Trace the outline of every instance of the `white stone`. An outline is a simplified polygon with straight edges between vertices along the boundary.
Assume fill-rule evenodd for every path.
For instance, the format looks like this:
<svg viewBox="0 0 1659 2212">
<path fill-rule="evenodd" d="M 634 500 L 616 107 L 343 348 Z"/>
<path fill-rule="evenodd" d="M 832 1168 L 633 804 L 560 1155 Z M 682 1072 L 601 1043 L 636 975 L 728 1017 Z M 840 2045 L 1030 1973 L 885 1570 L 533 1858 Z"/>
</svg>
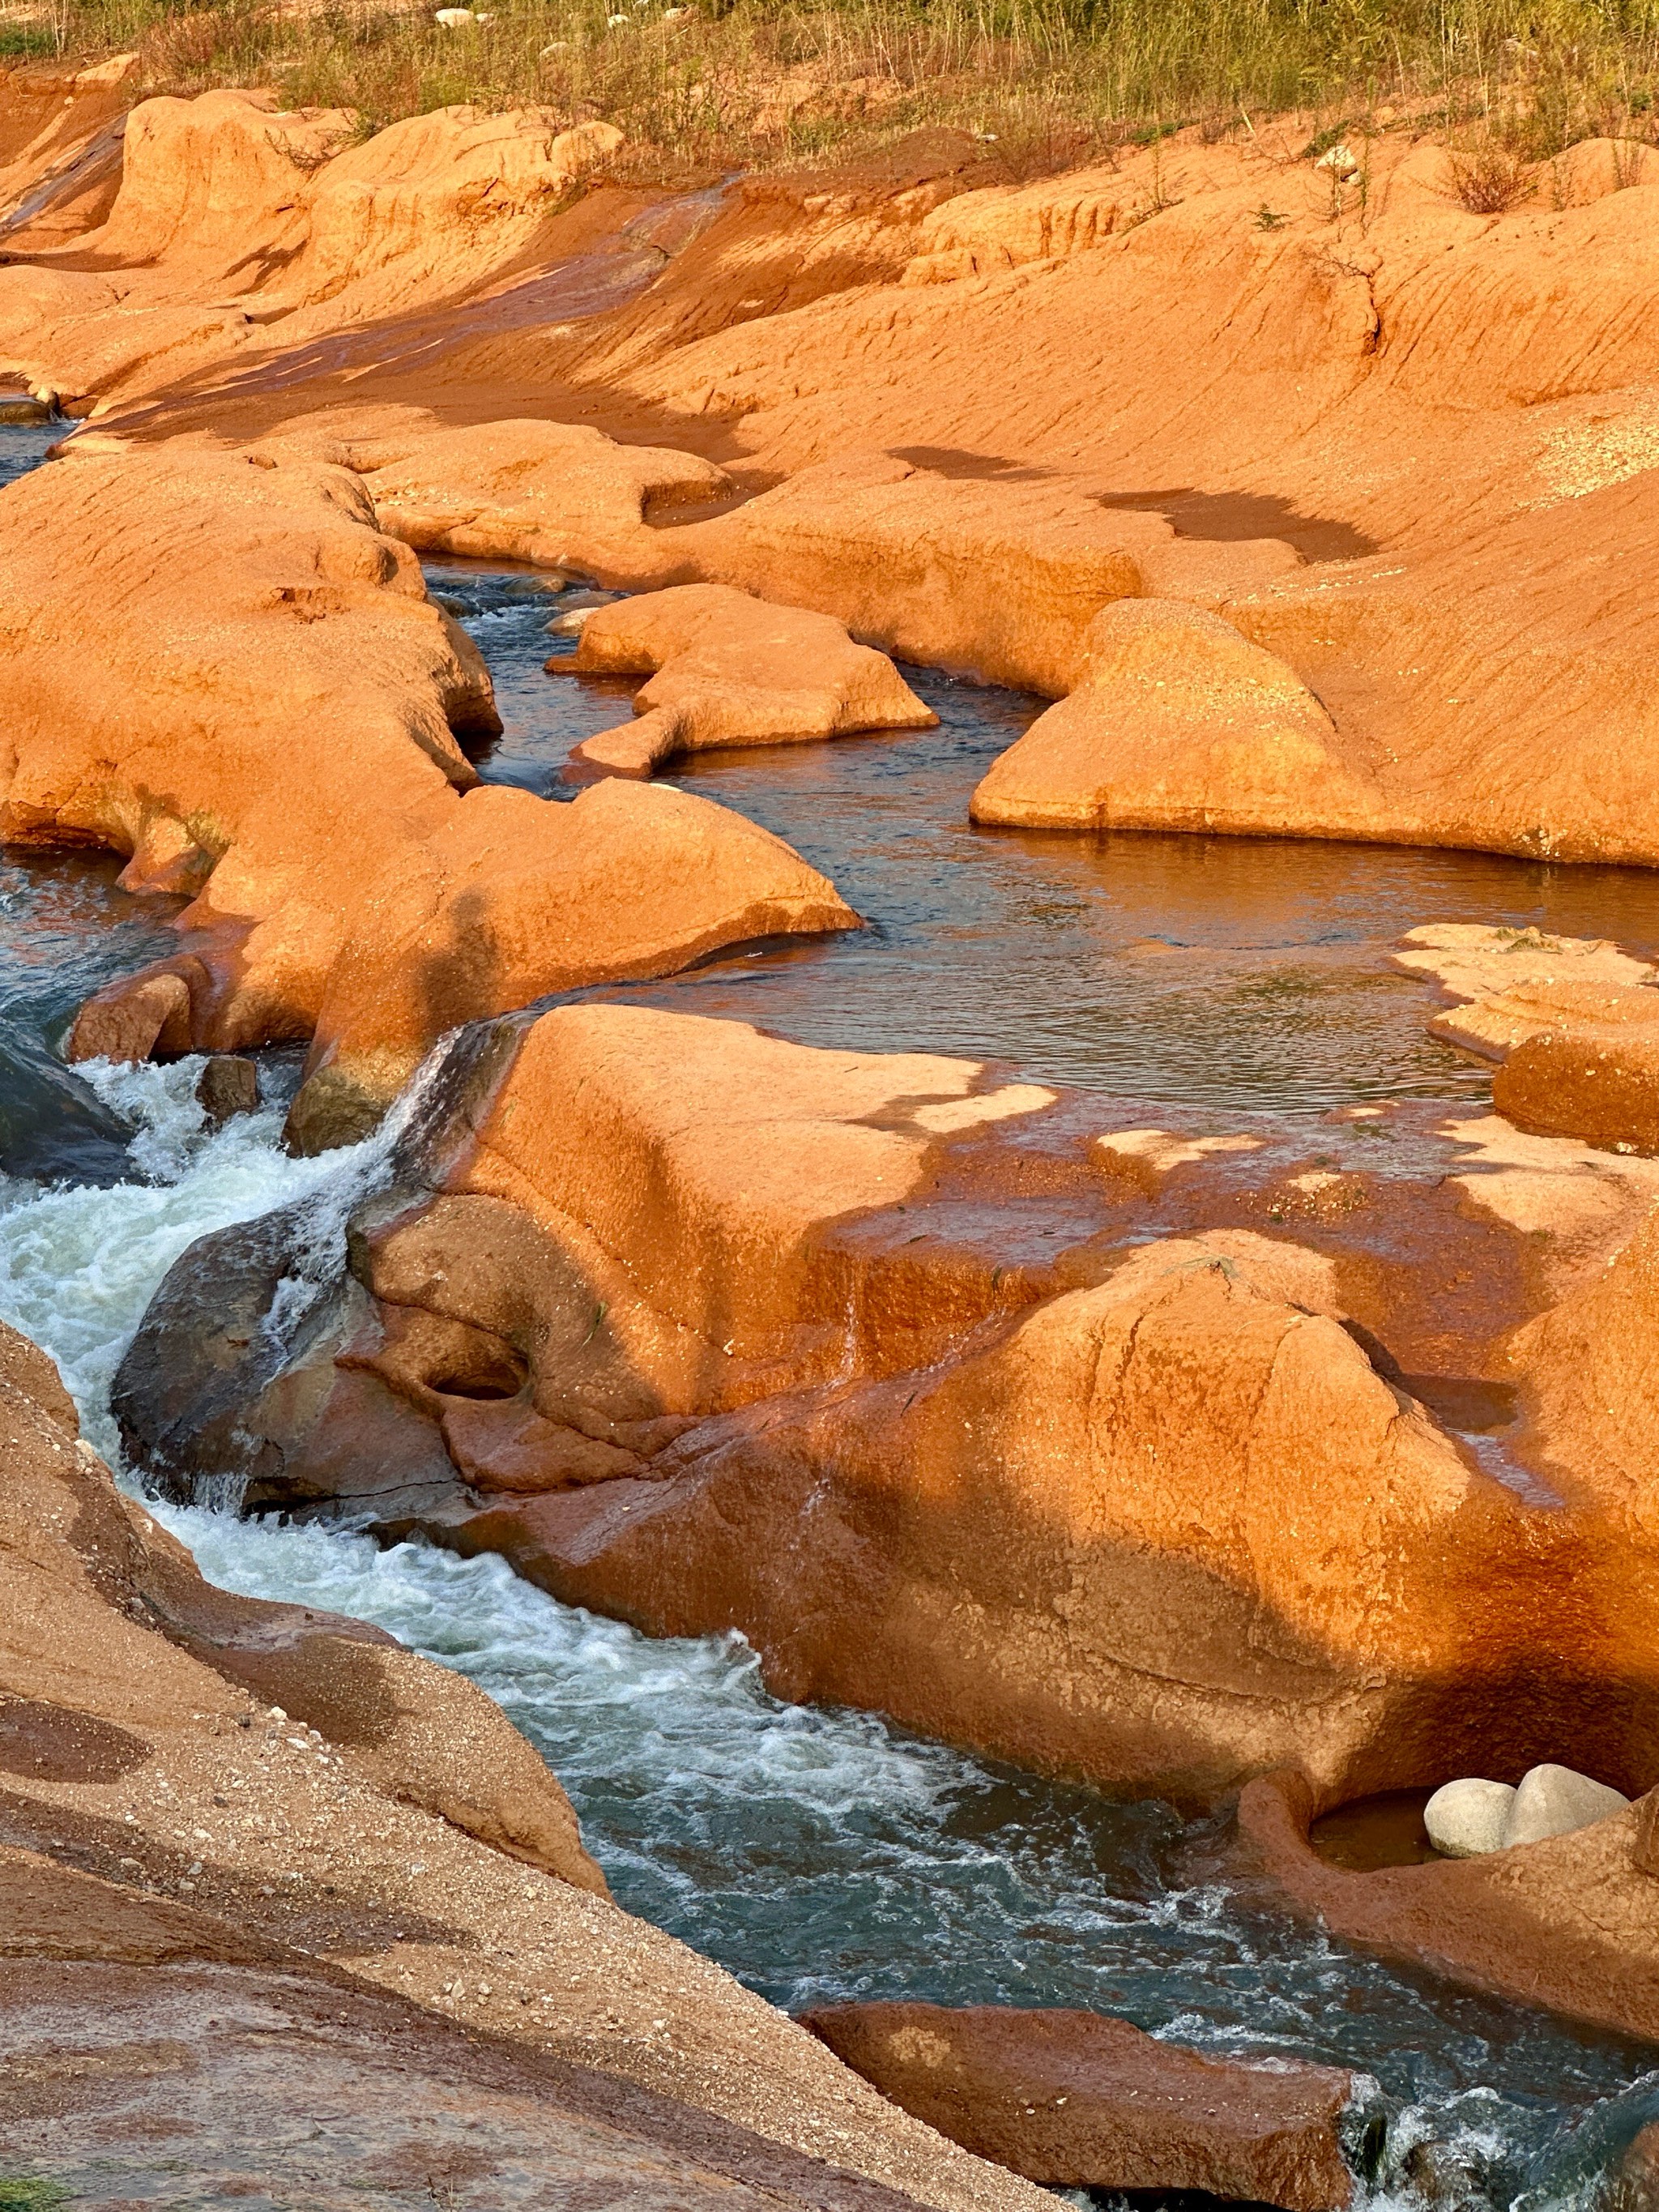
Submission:
<svg viewBox="0 0 1659 2212">
<path fill-rule="evenodd" d="M 1503 1848 L 1506 1825 L 1516 1791 L 1510 1785 L 1481 1778 L 1466 1778 L 1449 1782 L 1434 1793 L 1425 1808 L 1424 1819 L 1430 1840 L 1437 1850 L 1450 1857 L 1467 1857 L 1482 1855 Z"/>
<path fill-rule="evenodd" d="M 1627 1807 L 1631 1801 L 1619 1791 L 1576 1771 L 1559 1765 L 1542 1764 L 1528 1771 L 1514 1793 L 1502 1840 L 1505 1848 L 1573 1832 Z"/>
</svg>

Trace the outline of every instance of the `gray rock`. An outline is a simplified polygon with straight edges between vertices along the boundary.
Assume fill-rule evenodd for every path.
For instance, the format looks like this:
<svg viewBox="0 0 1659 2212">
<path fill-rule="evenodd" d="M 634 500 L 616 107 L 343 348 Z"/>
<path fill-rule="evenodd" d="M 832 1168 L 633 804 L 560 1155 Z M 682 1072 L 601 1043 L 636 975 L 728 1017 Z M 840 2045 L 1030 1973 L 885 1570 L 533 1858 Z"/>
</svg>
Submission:
<svg viewBox="0 0 1659 2212">
<path fill-rule="evenodd" d="M 1514 1792 L 1502 1838 L 1504 1848 L 1535 1842 L 1577 1831 L 1627 1807 L 1631 1801 L 1617 1790 L 1574 1770 L 1553 1764 L 1542 1764 L 1531 1769 Z"/>
<path fill-rule="evenodd" d="M 1424 1820 L 1431 1843 L 1443 1855 L 1454 1857 L 1476 1856 L 1503 1848 L 1510 1809 L 1516 1793 L 1512 1786 L 1481 1778 L 1468 1778 L 1449 1782 L 1434 1793 L 1425 1808 Z"/>
<path fill-rule="evenodd" d="M 203 1107 L 209 1124 L 216 1129 L 237 1115 L 255 1110 L 259 1103 L 258 1073 L 252 1061 L 234 1054 L 215 1054 L 209 1058 L 196 1086 L 196 1097 Z"/>
</svg>

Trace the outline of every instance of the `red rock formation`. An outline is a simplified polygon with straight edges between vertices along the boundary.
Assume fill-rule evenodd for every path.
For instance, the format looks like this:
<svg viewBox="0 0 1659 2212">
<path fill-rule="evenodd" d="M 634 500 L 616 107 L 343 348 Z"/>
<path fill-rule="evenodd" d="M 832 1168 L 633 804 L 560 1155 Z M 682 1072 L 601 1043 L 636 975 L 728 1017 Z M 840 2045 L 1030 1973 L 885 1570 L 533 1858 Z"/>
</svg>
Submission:
<svg viewBox="0 0 1659 2212">
<path fill-rule="evenodd" d="M 47 246 L 79 235 L 105 220 L 118 185 L 128 83 L 137 67 L 137 56 L 127 53 L 81 70 L 38 64 L 0 70 L 0 226 L 9 251 Z"/>
<path fill-rule="evenodd" d="M 334 1334 L 291 1382 L 247 1370 L 232 1437 L 211 1413 L 241 1355 L 219 1341 L 284 1263 L 238 1231 L 179 1264 L 118 1388 L 133 1451 L 186 1483 L 195 1429 L 208 1467 L 244 1453 L 255 1508 L 347 1499 L 397 1529 L 422 1525 L 465 1549 L 493 1548 L 557 1595 L 673 1634 L 741 1627 L 783 1694 L 858 1703 L 1028 1763 L 1203 1801 L 1288 1761 L 1313 1777 L 1325 1800 L 1599 1752 L 1619 1787 L 1645 1788 L 1659 1759 L 1659 1712 L 1644 1693 L 1608 1697 L 1654 1618 L 1647 1538 L 1605 1549 L 1600 1507 L 1561 1510 L 1547 1456 L 1479 1458 L 1470 1441 L 1510 1419 L 1514 1329 L 1599 1280 L 1659 1194 L 1656 1169 L 1423 1109 L 1390 1121 L 1412 1171 L 1377 1174 L 1375 1147 L 1322 1127 L 1316 1165 L 1305 1133 L 1191 1117 L 1152 1133 L 1125 1109 L 988 1079 L 973 1062 L 810 1050 L 721 1022 L 589 1005 L 538 1020 L 498 1087 L 465 1109 L 463 1147 L 353 1231 L 356 1283 Z"/>
<path fill-rule="evenodd" d="M 1324 835 L 1364 835 L 1369 816 L 1366 797 L 1336 758 L 1335 730 L 1327 713 L 1291 671 L 1215 614 L 1176 603 L 1140 599 L 1118 601 L 1095 617 L 1084 639 L 1076 686 L 997 761 L 973 793 L 972 816 L 982 823 L 1048 828 L 1171 828 L 1248 833 L 1278 829 L 1290 807 L 1305 807 L 1310 787 L 1319 792 Z"/>
<path fill-rule="evenodd" d="M 1649 1154 L 1659 1152 L 1659 989 L 1553 986 L 1531 994 L 1534 1026 L 1510 1049 L 1493 1079 L 1494 1103 L 1520 1127 Z"/>
<path fill-rule="evenodd" d="M 1352 2077 L 1338 2070 L 1300 2064 L 1273 2069 L 1211 2060 L 1146 2034 L 1126 2021 L 1088 2011 L 984 2006 L 957 2008 L 922 2002 L 865 2002 L 806 2013 L 802 2022 L 884 2094 L 953 2139 L 1042 2185 L 1112 2190 L 1200 2190 L 1214 2197 L 1277 2206 L 1287 2212 L 1339 2212 L 1352 2201 L 1354 2181 L 1341 2154 L 1336 2123 L 1352 2091 Z"/>
<path fill-rule="evenodd" d="M 469 640 L 427 599 L 412 554 L 377 533 L 358 480 L 341 470 L 217 456 L 90 452 L 40 471 L 7 493 L 0 832 L 13 842 L 107 845 L 129 854 L 128 888 L 191 892 L 181 957 L 100 994 L 76 1024 L 74 1055 L 234 1048 L 316 1034 L 293 1133 L 307 1147 L 362 1133 L 445 1028 L 581 982 L 664 972 L 733 940 L 854 922 L 830 885 L 769 834 L 710 803 L 667 790 L 605 789 L 560 807 L 508 788 L 482 789 L 451 732 L 497 727 L 487 675 Z M 88 646 L 82 611 L 90 593 L 108 607 Z"/>
<path fill-rule="evenodd" d="M 593 428 L 543 422 L 507 421 L 459 430 L 380 434 L 368 426 L 349 449 L 362 469 L 380 528 L 424 552 L 526 561 L 600 577 L 636 579 L 653 561 L 657 534 L 651 526 L 673 518 L 674 510 L 724 498 L 734 489 L 723 471 L 688 454 L 660 448 L 621 446 Z"/>
<path fill-rule="evenodd" d="M 530 108 L 497 116 L 460 106 L 404 119 L 354 145 L 352 115 L 330 111 L 280 112 L 269 93 L 227 91 L 143 102 L 128 120 L 119 190 L 103 224 L 37 261 L 0 269 L 0 365 L 49 386 L 79 412 L 111 391 L 153 391 L 215 362 L 278 343 L 305 343 L 343 325 L 486 283 L 513 264 L 582 175 L 622 142 L 614 125 L 594 122 L 568 128 L 549 111 Z"/>
<path fill-rule="evenodd" d="M 1493 1088 L 1494 1102 L 1520 1128 L 1571 1137 L 1626 1152 L 1659 1152 L 1659 998 L 1653 966 L 1600 940 L 1558 939 L 1538 933 L 1449 925 L 1412 932 L 1395 964 L 1437 976 L 1457 1007 L 1431 1020 L 1431 1032 L 1499 1065 Z"/>
<path fill-rule="evenodd" d="M 744 2180 L 784 2202 L 824 2205 L 916 2203 L 949 2212 L 1040 2212 L 1031 2191 L 933 2136 L 854 2079 L 818 2044 L 713 1965 L 611 1904 L 557 1780 L 495 1705 L 471 1683 L 355 1620 L 234 1596 L 204 1582 L 183 1547 L 120 1492 L 87 1443 L 49 1360 L 0 1326 L 0 1766 L 7 1825 L 0 1869 L 0 2014 L 11 2054 L 97 2019 L 112 2061 L 87 2099 L 84 2073 L 9 2085 L 0 2113 L 0 2147 L 53 2159 L 70 2142 L 143 2142 L 149 2097 L 200 2115 L 184 2142 L 213 2170 L 234 2154 L 277 2173 L 283 2194 L 314 2201 L 289 2133 L 270 2122 L 286 2098 L 321 2095 L 374 2131 L 410 2114 L 404 2064 L 449 2069 L 492 2136 L 547 2128 L 535 2154 L 576 2162 L 618 2124 L 657 2139 L 678 2187 L 740 2204 Z M 234 2019 L 234 1999 L 277 1989 L 282 2004 L 251 2042 Z M 605 2179 L 607 2201 L 632 2202 L 638 2139 Z M 333 2136 L 316 2203 L 332 2202 L 341 2145 Z M 377 2063 L 399 2087 L 392 2110 Z"/>
<path fill-rule="evenodd" d="M 852 732 L 935 727 L 939 718 L 908 690 L 887 657 L 853 642 L 842 624 L 826 617 L 771 606 L 727 586 L 691 585 L 596 609 L 585 619 L 576 654 L 547 662 L 549 673 L 652 673 L 635 701 L 635 722 L 586 740 L 572 751 L 570 772 L 646 777 L 673 754 L 720 747 L 823 738 Z"/>
<path fill-rule="evenodd" d="M 1659 1952 L 1653 1933 L 1659 1884 L 1636 1863 L 1633 1845 L 1640 1809 L 1635 1807 L 1571 1834 L 1477 1857 L 1356 1872 L 1319 1858 L 1306 1839 L 1317 1796 L 1299 1776 L 1284 1774 L 1252 1781 L 1240 1800 L 1240 1828 L 1266 1870 L 1334 1934 L 1395 1957 L 1413 1960 L 1525 2003 L 1547 2006 L 1607 2030 L 1650 2039 L 1659 2031 Z"/>
</svg>

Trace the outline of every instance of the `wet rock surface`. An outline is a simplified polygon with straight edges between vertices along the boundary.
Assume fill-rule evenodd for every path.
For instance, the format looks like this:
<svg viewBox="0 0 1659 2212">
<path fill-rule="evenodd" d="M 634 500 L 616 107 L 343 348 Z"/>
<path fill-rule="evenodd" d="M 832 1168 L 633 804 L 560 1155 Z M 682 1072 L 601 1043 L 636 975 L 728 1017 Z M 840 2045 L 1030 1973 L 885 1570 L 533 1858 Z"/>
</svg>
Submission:
<svg viewBox="0 0 1659 2212">
<path fill-rule="evenodd" d="M 1285 2212 L 1337 2212 L 1352 2198 L 1355 2183 L 1339 2141 L 1339 2122 L 1354 2089 L 1350 2076 L 1329 2069 L 1286 2066 L 1273 2070 L 1217 2063 L 1146 2035 L 1128 2023 L 1088 2012 L 872 2002 L 806 2014 L 803 2024 L 886 2096 L 963 2144 L 1044 2185 L 1122 2191 L 1202 2191 L 1212 2196 L 1279 2206 Z"/>
<path fill-rule="evenodd" d="M 0 2014 L 7 2021 L 0 2145 L 46 2173 L 108 2191 L 98 2150 L 148 2172 L 156 2142 L 187 2138 L 204 2189 L 216 2175 L 301 2186 L 321 2107 L 334 2116 L 332 2190 L 345 2172 L 390 2191 L 422 2154 L 453 2148 L 472 2110 L 512 2202 L 538 2203 L 548 2167 L 647 2205 L 738 2183 L 823 2207 L 899 2197 L 951 2208 L 1020 2201 L 1018 2183 L 972 2162 L 881 2104 L 800 2032 L 707 1962 L 612 1907 L 562 1790 L 539 1756 L 480 1690 L 357 1620 L 234 1595 L 204 1581 L 185 1548 L 114 1487 L 46 1358 L 9 1328 L 0 1333 Z M 440 2070 L 450 2079 L 421 2133 L 409 2086 Z M 834 2130 L 836 2167 L 817 2162 L 815 2141 Z"/>
<path fill-rule="evenodd" d="M 316 2212 L 479 2194 L 501 2208 L 560 2208 L 588 2197 L 645 2212 L 797 2206 L 816 2212 L 898 2212 L 917 2198 L 807 2158 L 672 2100 L 467 2030 L 416 2006 L 367 1990 L 289 1951 L 238 1941 L 225 1924 L 186 1909 L 145 1907 L 129 1892 L 66 1873 L 40 1857 L 9 1852 L 0 1866 L 9 1927 L 0 1959 L 0 2014 L 8 2038 L 0 2144 L 13 2187 L 20 2176 L 57 2184 L 86 2205 L 302 2198 Z"/>
</svg>

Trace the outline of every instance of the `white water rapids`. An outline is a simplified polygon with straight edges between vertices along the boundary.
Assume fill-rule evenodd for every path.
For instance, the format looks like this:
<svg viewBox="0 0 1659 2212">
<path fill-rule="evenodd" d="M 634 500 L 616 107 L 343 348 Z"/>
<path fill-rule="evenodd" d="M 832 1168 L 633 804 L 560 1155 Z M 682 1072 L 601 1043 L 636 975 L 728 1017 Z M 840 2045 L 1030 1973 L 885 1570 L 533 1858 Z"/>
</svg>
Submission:
<svg viewBox="0 0 1659 2212">
<path fill-rule="evenodd" d="M 221 1585 L 367 1617 L 481 1683 L 544 1751 L 570 1790 L 620 1900 L 713 1954 L 779 2002 L 908 1993 L 951 2001 L 1094 2004 L 1218 2054 L 1314 2057 L 1357 2067 L 1381 2083 L 1371 2106 L 1389 2114 L 1389 2151 L 1370 2197 L 1421 2203 L 1407 2162 L 1425 2139 L 1449 2147 L 1474 2207 L 1587 2202 L 1607 2154 L 1659 2110 L 1659 2084 L 1638 2055 L 1516 2010 L 1401 1976 L 1230 1890 L 1217 1873 L 1218 1823 L 1189 1829 L 1158 1804 L 1115 1806 L 905 1736 L 872 1715 L 781 1705 L 763 1690 L 753 1653 L 737 1638 L 657 1641 L 547 1599 L 489 1557 L 469 1561 L 414 1544 L 386 1550 L 337 1527 L 258 1524 L 200 1506 L 155 1509 Z M 165 1271 L 197 1236 L 301 1199 L 314 1206 L 318 1265 L 338 1249 L 346 1211 L 376 1183 L 391 1133 L 319 1160 L 293 1161 L 280 1150 L 274 1109 L 208 1132 L 191 1091 L 199 1061 L 90 1073 L 102 1100 L 137 1121 L 133 1180 L 105 1189 L 11 1182 L 0 1190 L 0 1313 L 53 1353 L 100 1451 L 118 1458 L 106 1390 L 123 1350 Z"/>
</svg>

